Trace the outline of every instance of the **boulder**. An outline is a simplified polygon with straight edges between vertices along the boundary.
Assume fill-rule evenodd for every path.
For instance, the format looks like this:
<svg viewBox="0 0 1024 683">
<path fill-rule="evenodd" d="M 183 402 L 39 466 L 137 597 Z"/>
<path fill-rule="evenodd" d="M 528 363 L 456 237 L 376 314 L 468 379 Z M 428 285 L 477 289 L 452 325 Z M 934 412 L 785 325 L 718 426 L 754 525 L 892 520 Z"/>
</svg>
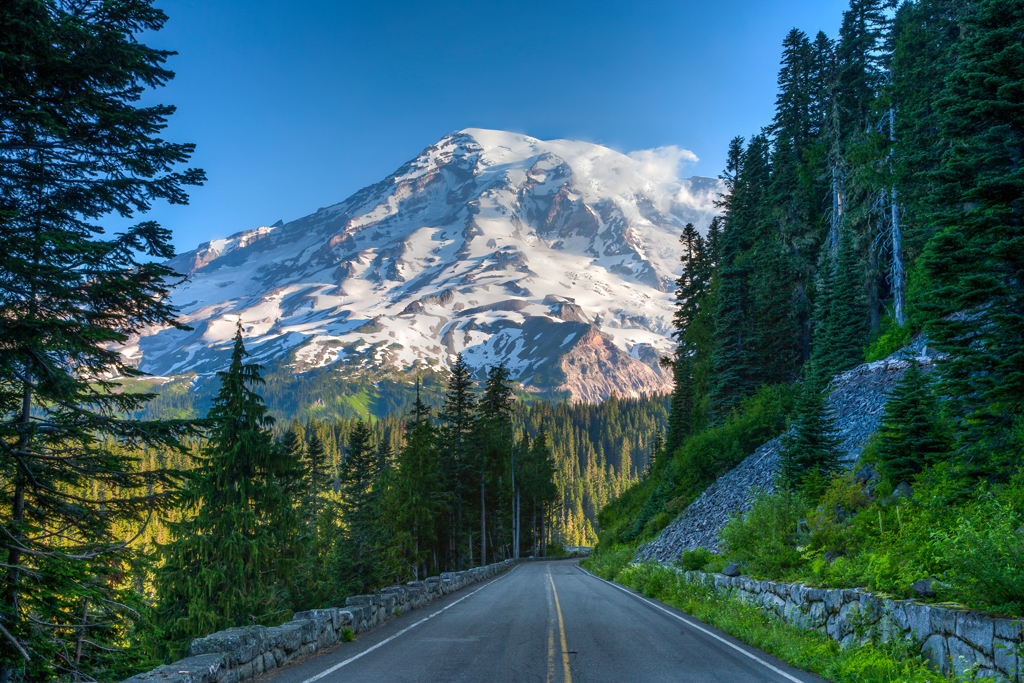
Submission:
<svg viewBox="0 0 1024 683">
<path fill-rule="evenodd" d="M 741 575 L 740 564 L 733 562 L 728 565 L 723 569 L 721 573 L 725 576 L 730 577 L 737 577 Z"/>
<path fill-rule="evenodd" d="M 934 598 L 937 594 L 935 589 L 940 583 L 937 579 L 930 577 L 915 581 L 911 587 L 915 594 L 922 598 Z"/>
<path fill-rule="evenodd" d="M 877 479 L 877 473 L 869 465 L 865 465 L 859 469 L 854 476 L 854 482 L 865 484 L 869 483 Z"/>
</svg>

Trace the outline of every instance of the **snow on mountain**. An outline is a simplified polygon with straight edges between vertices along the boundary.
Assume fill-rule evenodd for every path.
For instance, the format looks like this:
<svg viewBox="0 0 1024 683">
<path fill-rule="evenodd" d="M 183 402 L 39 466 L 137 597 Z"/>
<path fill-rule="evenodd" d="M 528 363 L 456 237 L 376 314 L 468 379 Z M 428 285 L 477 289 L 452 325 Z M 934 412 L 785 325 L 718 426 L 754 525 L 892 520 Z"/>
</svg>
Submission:
<svg viewBox="0 0 1024 683">
<path fill-rule="evenodd" d="M 287 361 L 297 373 L 326 365 L 389 369 L 448 366 L 460 351 L 475 369 L 505 361 L 518 381 L 537 391 L 569 392 L 576 400 L 599 400 L 612 394 L 631 396 L 665 390 L 670 382 L 656 360 L 671 350 L 672 289 L 679 266 L 678 236 L 687 221 L 706 229 L 722 186 L 716 178 L 677 179 L 675 166 L 690 153 L 673 148 L 624 155 L 599 145 L 567 140 L 543 141 L 520 134 L 468 128 L 443 138 L 383 181 L 363 189 L 342 202 L 286 224 L 258 228 L 207 243 L 170 261 L 172 266 L 189 277 L 171 295 L 191 333 L 172 329 L 151 330 L 122 351 L 149 374 L 213 373 L 224 367 L 237 321 L 240 315 L 249 352 L 261 362 Z"/>
</svg>

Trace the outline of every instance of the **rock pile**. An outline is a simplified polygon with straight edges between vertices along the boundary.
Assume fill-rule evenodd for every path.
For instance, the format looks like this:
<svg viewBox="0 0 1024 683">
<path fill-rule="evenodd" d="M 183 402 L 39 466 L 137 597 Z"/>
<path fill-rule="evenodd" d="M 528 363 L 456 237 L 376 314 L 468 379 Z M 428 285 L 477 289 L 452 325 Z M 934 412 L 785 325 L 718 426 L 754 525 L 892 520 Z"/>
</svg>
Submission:
<svg viewBox="0 0 1024 683">
<path fill-rule="evenodd" d="M 660 562 L 670 562 L 679 558 L 683 551 L 701 547 L 714 551 L 720 550 L 720 532 L 732 515 L 745 513 L 750 509 L 755 493 L 759 491 L 772 492 L 774 480 L 778 471 L 780 439 L 776 438 L 762 445 L 739 465 L 721 476 L 690 505 L 651 542 L 640 546 L 634 561 L 654 559 Z M 929 350 L 923 337 L 881 361 L 864 364 L 834 377 L 830 385 L 827 407 L 835 416 L 846 464 L 853 466 L 867 441 L 880 425 L 887 395 L 901 379 L 905 370 L 914 362 L 929 368 L 937 356 Z"/>
</svg>

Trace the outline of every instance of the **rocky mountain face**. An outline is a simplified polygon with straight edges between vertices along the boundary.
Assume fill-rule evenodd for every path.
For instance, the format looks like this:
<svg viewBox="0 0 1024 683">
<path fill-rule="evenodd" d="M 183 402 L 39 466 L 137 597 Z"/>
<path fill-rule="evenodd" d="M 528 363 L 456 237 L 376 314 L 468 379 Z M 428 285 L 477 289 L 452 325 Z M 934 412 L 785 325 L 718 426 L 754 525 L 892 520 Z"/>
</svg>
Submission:
<svg viewBox="0 0 1024 683">
<path fill-rule="evenodd" d="M 637 396 L 667 390 L 671 380 L 657 360 L 671 351 L 672 286 L 679 264 L 678 234 L 688 221 L 703 230 L 714 214 L 721 181 L 708 178 L 677 179 L 674 168 L 685 153 L 674 148 L 624 155 L 599 145 L 565 140 L 545 141 L 507 132 L 469 129 L 444 137 L 381 182 L 362 189 L 344 201 L 289 223 L 257 228 L 203 244 L 170 262 L 189 279 L 173 291 L 173 301 L 192 330 L 152 329 L 122 350 L 144 371 L 163 376 L 193 372 L 207 377 L 224 367 L 237 320 L 241 319 L 249 351 L 261 362 L 288 362 L 296 374 L 324 366 L 372 369 L 447 368 L 460 351 L 476 370 L 504 361 L 527 390 L 567 394 L 577 400 L 596 401 L 612 395 Z"/>
<path fill-rule="evenodd" d="M 660 562 L 671 562 L 679 559 L 684 551 L 700 547 L 715 551 L 721 550 L 720 533 L 732 515 L 747 513 L 751 508 L 755 494 L 760 491 L 772 493 L 779 468 L 780 438 L 775 438 L 761 446 L 736 467 L 721 476 L 691 504 L 652 541 L 639 547 L 635 560 L 639 562 L 654 559 Z M 886 400 L 912 363 L 919 364 L 927 373 L 933 366 L 935 352 L 929 350 L 924 339 L 920 339 L 884 360 L 862 365 L 834 377 L 830 385 L 827 406 L 835 418 L 846 464 L 852 467 L 859 457 L 864 446 L 881 425 Z"/>
</svg>

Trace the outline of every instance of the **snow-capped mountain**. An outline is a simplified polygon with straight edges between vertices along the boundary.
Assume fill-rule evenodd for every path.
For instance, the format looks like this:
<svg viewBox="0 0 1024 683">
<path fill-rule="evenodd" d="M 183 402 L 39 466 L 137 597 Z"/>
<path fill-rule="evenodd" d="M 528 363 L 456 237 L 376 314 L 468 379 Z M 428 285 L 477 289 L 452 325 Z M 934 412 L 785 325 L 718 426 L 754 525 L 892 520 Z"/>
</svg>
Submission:
<svg viewBox="0 0 1024 683">
<path fill-rule="evenodd" d="M 502 131 L 467 129 L 445 137 L 381 182 L 359 191 L 344 201 L 289 223 L 249 230 L 203 244 L 170 262 L 189 279 L 175 289 L 171 298 L 193 330 L 155 329 L 123 349 L 144 371 L 157 375 L 210 374 L 224 368 L 237 321 L 241 315 L 248 351 L 261 362 L 289 362 L 297 373 L 322 366 L 378 368 L 447 367 L 460 351 L 475 369 L 504 361 L 527 389 L 570 393 L 575 400 L 599 400 L 613 393 L 629 397 L 664 390 L 670 384 L 657 359 L 671 350 L 672 289 L 679 265 L 678 235 L 688 221 L 704 230 L 714 214 L 721 181 L 709 178 L 677 179 L 674 168 L 685 151 L 672 148 L 624 155 L 599 145 L 565 140 L 545 141 Z"/>
</svg>

